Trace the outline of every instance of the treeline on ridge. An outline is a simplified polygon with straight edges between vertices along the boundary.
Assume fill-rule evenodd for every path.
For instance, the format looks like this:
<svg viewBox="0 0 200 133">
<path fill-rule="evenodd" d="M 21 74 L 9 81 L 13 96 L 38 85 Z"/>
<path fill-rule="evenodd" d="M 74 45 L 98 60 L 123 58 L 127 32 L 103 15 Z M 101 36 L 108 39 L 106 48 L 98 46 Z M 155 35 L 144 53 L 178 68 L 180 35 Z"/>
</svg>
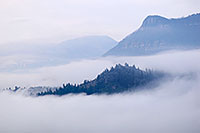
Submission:
<svg viewBox="0 0 200 133">
<path fill-rule="evenodd" d="M 114 67 L 113 68 L 112 66 L 110 70 L 106 69 L 93 80 L 89 81 L 85 80 L 82 84 L 76 84 L 74 85 L 69 83 L 65 84 L 64 83 L 62 87 L 57 88 L 53 90 L 50 89 L 44 92 L 41 92 L 37 94 L 37 96 L 52 95 L 58 95 L 60 96 L 72 93 L 73 94 L 85 93 L 86 95 L 97 94 L 110 94 L 119 93 L 127 91 L 131 91 L 135 90 L 140 87 L 142 87 L 160 79 L 160 78 L 164 77 L 164 73 L 154 71 L 147 69 L 145 71 L 135 67 L 135 65 L 131 66 L 129 66 L 126 62 L 125 65 L 118 64 Z"/>
</svg>

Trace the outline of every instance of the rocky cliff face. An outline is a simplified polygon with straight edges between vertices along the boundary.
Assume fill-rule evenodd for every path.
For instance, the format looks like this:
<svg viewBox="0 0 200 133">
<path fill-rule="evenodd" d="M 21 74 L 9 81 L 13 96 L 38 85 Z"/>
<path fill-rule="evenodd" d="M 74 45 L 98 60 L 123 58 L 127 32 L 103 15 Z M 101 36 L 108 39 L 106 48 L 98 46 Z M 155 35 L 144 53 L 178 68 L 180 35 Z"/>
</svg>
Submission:
<svg viewBox="0 0 200 133">
<path fill-rule="evenodd" d="M 153 15 L 155 16 L 148 16 L 143 22 L 140 28 L 136 31 L 131 34 L 118 43 L 118 45 L 106 53 L 105 56 L 130 56 L 145 55 L 154 54 L 165 50 L 180 49 L 193 49 L 200 48 L 200 14 L 193 14 L 193 15 L 183 18 L 173 19 L 169 19 L 159 16 Z"/>
<path fill-rule="evenodd" d="M 169 19 L 156 15 L 154 15 L 146 17 L 144 21 L 143 22 L 142 26 L 140 27 L 143 28 L 153 26 L 164 25 L 169 23 Z"/>
</svg>

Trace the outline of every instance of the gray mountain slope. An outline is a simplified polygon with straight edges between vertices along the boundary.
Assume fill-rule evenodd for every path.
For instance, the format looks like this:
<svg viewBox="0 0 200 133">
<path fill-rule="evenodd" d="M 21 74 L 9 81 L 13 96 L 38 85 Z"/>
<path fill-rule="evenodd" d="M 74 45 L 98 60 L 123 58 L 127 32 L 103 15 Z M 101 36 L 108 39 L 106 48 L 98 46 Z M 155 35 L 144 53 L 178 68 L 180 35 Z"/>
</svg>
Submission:
<svg viewBox="0 0 200 133">
<path fill-rule="evenodd" d="M 75 39 L 69 40 L 56 44 L 28 44 L 24 43 L 20 44 L 8 45 L 5 46 L 0 48 L 0 72 L 11 71 L 21 69 L 25 69 L 42 67 L 47 66 L 54 66 L 68 63 L 75 60 L 84 59 L 88 59 L 100 57 L 107 51 L 113 47 L 116 46 L 117 42 L 111 38 L 107 36 L 86 36 L 84 37 L 77 38 Z"/>
<path fill-rule="evenodd" d="M 200 48 L 200 13 L 198 14 L 194 14 L 187 17 L 174 19 L 168 19 L 157 15 L 149 16 L 144 20 L 140 28 L 136 31 L 131 34 L 118 43 L 117 46 L 116 46 L 104 54 L 104 56 L 133 56 L 148 55 L 157 53 L 163 51 L 168 50 L 181 49 L 193 49 Z"/>
<path fill-rule="evenodd" d="M 57 46 L 54 50 L 55 50 L 54 52 L 59 56 L 63 58 L 68 58 L 73 59 L 94 58 L 102 56 L 104 53 L 115 46 L 116 46 L 117 42 L 111 38 L 107 36 L 86 36 L 88 37 L 83 37 L 66 41 L 65 41 L 58 45 Z"/>
</svg>

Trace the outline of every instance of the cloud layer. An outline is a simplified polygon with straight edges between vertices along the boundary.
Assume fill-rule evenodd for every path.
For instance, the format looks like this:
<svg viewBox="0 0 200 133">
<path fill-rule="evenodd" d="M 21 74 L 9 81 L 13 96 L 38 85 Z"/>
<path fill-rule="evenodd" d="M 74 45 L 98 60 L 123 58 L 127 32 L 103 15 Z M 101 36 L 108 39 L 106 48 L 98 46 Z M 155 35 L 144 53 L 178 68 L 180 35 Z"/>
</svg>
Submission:
<svg viewBox="0 0 200 133">
<path fill-rule="evenodd" d="M 60 86 L 64 83 L 70 82 L 73 83 L 80 83 L 84 80 L 91 80 L 93 79 L 106 68 L 109 68 L 114 65 L 118 63 L 124 64 L 126 62 L 131 65 L 135 65 L 143 69 L 149 68 L 150 69 L 158 70 L 173 74 L 177 74 L 200 73 L 200 64 L 196 62 L 200 59 L 200 50 L 194 50 L 192 51 L 173 51 L 152 56 L 125 57 L 114 57 L 102 58 L 91 60 L 85 60 L 75 61 L 64 65 L 48 67 L 44 67 L 36 69 L 23 70 L 18 70 L 14 72 L 0 72 L 0 88 L 13 87 L 17 85 L 22 87 L 39 86 L 41 85 L 46 86 Z M 18 62 L 25 60 L 23 58 L 17 58 L 17 61 Z M 5 66 L 10 63 L 1 63 L 1 66 Z M 16 59 L 14 56 L 13 58 L 14 61 Z M 12 60 L 11 56 L 10 59 L 8 60 Z"/>
<path fill-rule="evenodd" d="M 180 133 L 190 133 L 188 132 L 196 133 L 200 132 L 199 126 L 200 122 L 199 118 L 200 116 L 200 102 L 199 104 L 200 96 L 200 77 L 192 80 L 181 78 L 168 82 L 166 82 L 159 87 L 152 91 L 146 91 L 129 94 L 124 94 L 108 96 L 85 96 L 81 95 L 71 96 L 70 95 L 62 97 L 47 96 L 38 98 L 26 97 L 20 95 L 4 93 L 0 93 L 0 108 L 1 106 L 0 115 L 0 132 L 36 132 L 40 133 L 49 132 L 58 132 L 62 133 L 66 132 L 75 133 L 81 132 L 88 133 L 119 133 L 123 132 L 130 133 L 134 132 L 141 133 Z"/>
<path fill-rule="evenodd" d="M 49 133 L 58 132 L 62 133 L 66 132 L 75 133 L 81 132 L 88 133 L 119 133 L 123 132 L 130 133 L 134 132 L 141 133 L 199 133 L 200 117 L 200 64 L 197 62 L 200 57 L 200 53 L 198 49 L 193 51 L 174 51 L 153 56 L 141 57 L 111 57 L 94 60 L 85 60 L 73 62 L 69 64 L 59 66 L 42 68 L 34 70 L 24 71 L 20 71 L 13 73 L 1 73 L 0 81 L 1 87 L 17 85 L 23 86 L 38 85 L 60 85 L 67 82 L 81 82 L 85 79 L 91 79 L 106 68 L 111 66 L 114 64 L 127 62 L 130 64 L 135 64 L 143 69 L 148 68 L 165 71 L 175 75 L 175 78 L 167 81 L 163 81 L 160 86 L 152 90 L 147 90 L 134 93 L 113 95 L 107 96 L 103 95 L 99 96 L 69 95 L 61 97 L 48 96 L 32 98 L 34 97 L 27 97 L 20 94 L 11 94 L 7 92 L 0 93 L 0 132 L 28 132 Z"/>
</svg>

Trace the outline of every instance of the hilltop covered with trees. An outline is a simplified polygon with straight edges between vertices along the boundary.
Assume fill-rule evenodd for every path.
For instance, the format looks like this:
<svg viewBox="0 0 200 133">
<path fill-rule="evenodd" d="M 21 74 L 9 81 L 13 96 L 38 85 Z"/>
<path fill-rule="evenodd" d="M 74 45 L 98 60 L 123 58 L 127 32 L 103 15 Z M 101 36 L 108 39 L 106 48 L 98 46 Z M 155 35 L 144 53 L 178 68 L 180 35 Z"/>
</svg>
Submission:
<svg viewBox="0 0 200 133">
<path fill-rule="evenodd" d="M 61 96 L 67 94 L 71 94 L 69 93 L 75 94 L 84 93 L 88 95 L 95 94 L 110 94 L 119 93 L 127 91 L 131 91 L 135 90 L 140 87 L 144 87 L 144 86 L 148 85 L 154 81 L 156 81 L 163 77 L 164 75 L 163 73 L 150 70 L 145 69 L 145 71 L 135 67 L 135 65 L 131 66 L 129 66 L 126 62 L 125 65 L 117 64 L 114 68 L 113 66 L 110 70 L 106 69 L 93 80 L 89 81 L 85 80 L 82 84 L 76 84 L 74 85 L 69 83 L 65 84 L 61 87 L 55 89 L 50 89 L 46 91 L 38 93 L 37 96 L 52 95 L 57 95 Z"/>
</svg>

